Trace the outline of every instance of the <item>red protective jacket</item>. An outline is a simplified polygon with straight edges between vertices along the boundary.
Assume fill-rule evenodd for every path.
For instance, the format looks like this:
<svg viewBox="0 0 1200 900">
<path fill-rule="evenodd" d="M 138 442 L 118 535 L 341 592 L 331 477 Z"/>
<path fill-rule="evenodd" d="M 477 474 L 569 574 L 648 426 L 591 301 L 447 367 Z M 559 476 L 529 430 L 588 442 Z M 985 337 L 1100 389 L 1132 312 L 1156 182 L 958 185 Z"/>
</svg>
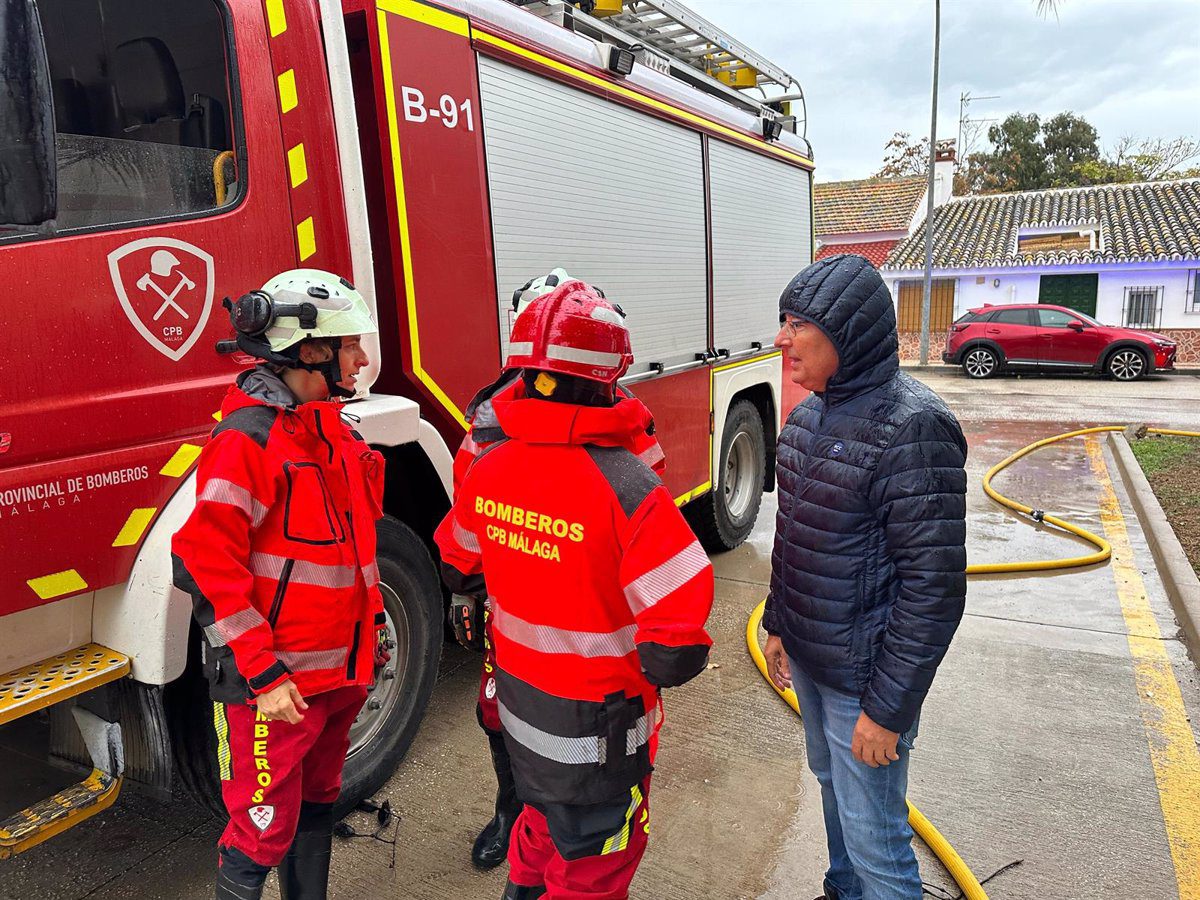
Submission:
<svg viewBox="0 0 1200 900">
<path fill-rule="evenodd" d="M 222 404 L 223 417 L 198 460 L 196 508 L 173 540 L 174 581 L 192 598 L 194 614 L 206 637 L 205 664 L 215 701 L 244 702 L 291 678 L 303 695 L 314 694 L 347 685 L 372 683 L 376 631 L 384 624 L 376 554 L 375 522 L 382 514 L 384 460 L 341 420 L 339 404 L 324 402 L 289 405 L 294 400 L 278 377 L 261 367 L 241 376 Z"/>
<path fill-rule="evenodd" d="M 454 506 L 436 533 L 448 586 L 462 594 L 486 590 L 491 600 L 500 714 L 521 798 L 529 802 L 596 803 L 620 799 L 651 770 L 649 744 L 657 723 L 658 687 L 682 684 L 703 670 L 711 641 L 704 628 L 714 595 L 711 563 L 658 478 L 626 448 L 651 422 L 641 402 L 629 398 L 611 408 L 582 407 L 535 399 L 506 399 L 499 395 L 492 401 L 498 424 L 505 437 L 480 452 L 463 481 Z"/>
</svg>

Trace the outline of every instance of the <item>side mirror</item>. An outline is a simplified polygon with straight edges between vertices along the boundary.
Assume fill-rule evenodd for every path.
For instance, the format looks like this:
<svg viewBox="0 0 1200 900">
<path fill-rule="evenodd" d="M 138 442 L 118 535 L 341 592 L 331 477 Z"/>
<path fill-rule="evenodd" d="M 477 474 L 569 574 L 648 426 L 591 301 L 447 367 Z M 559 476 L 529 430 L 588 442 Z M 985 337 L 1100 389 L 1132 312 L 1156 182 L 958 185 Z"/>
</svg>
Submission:
<svg viewBox="0 0 1200 900">
<path fill-rule="evenodd" d="M 0 4 L 0 113 L 0 226 L 39 226 L 54 219 L 57 213 L 57 175 L 54 110 L 49 66 L 36 0 L 3 0 Z"/>
<path fill-rule="evenodd" d="M 1085 327 L 1083 323 L 1077 320 L 1073 320 L 1068 323 L 1067 327 L 1072 330 L 1078 333 L 1082 332 Z"/>
</svg>

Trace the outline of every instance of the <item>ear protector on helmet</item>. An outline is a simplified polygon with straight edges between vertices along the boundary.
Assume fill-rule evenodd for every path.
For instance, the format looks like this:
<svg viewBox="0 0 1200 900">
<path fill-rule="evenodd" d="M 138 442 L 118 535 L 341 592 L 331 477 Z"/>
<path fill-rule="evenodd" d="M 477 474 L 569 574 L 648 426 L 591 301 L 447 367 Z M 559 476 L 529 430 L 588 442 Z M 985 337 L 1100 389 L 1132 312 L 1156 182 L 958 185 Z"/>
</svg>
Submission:
<svg viewBox="0 0 1200 900">
<path fill-rule="evenodd" d="M 298 318 L 301 328 L 316 329 L 318 310 L 315 304 L 309 302 L 282 304 L 276 303 L 274 299 L 267 291 L 255 290 L 243 295 L 233 302 L 226 298 L 223 305 L 230 310 L 232 324 L 238 333 L 250 337 L 260 337 L 273 325 L 276 319 L 282 316 L 294 316 Z M 309 289 L 323 291 L 321 287 Z"/>
</svg>

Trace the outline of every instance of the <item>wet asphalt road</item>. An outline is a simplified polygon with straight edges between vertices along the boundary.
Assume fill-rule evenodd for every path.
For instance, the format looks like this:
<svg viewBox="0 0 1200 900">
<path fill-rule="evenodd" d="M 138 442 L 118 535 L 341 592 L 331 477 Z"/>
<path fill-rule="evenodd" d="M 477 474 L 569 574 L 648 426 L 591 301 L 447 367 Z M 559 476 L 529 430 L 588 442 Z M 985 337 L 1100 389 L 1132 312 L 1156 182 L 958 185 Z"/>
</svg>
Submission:
<svg viewBox="0 0 1200 900">
<path fill-rule="evenodd" d="M 911 770 L 910 798 L 937 825 L 981 878 L 1017 858 L 1024 862 L 987 885 L 992 898 L 1179 897 L 1122 608 L 1111 566 L 1053 576 L 972 579 L 966 617 L 927 702 Z M 774 506 L 769 495 L 750 541 L 715 560 L 718 599 L 710 625 L 716 644 L 709 672 L 668 696 L 663 745 L 653 787 L 651 843 L 631 895 L 638 898 L 806 900 L 818 892 L 824 853 L 818 794 L 805 766 L 800 723 L 763 683 L 744 650 L 745 618 L 766 591 Z M 470 840 L 489 815 L 493 784 L 483 738 L 473 714 L 478 658 L 448 646 L 427 719 L 405 763 L 382 792 L 402 814 L 396 847 L 365 839 L 336 844 L 333 898 L 497 898 L 504 872 L 476 873 L 466 861 Z M 970 442 L 969 556 L 973 563 L 1080 553 L 1075 540 L 1039 531 L 987 501 L 977 487 L 986 468 L 1029 441 L 1078 426 L 1138 421 L 1200 430 L 1200 377 L 1176 376 L 1123 385 L 1087 378 L 1009 378 L 975 383 L 951 370 L 920 374 L 959 414 Z M 115 809 L 12 862 L 0 863 L 0 898 L 209 898 L 217 822 L 185 799 L 167 805 L 129 791 Z M 1001 491 L 1096 530 L 1101 488 L 1085 444 L 1078 440 L 1022 462 L 998 481 Z M 1139 528 L 1118 480 L 1115 489 L 1145 593 L 1186 710 L 1200 723 L 1200 684 L 1181 644 Z M 931 885 L 950 887 L 948 876 L 921 847 L 923 874 Z"/>
</svg>

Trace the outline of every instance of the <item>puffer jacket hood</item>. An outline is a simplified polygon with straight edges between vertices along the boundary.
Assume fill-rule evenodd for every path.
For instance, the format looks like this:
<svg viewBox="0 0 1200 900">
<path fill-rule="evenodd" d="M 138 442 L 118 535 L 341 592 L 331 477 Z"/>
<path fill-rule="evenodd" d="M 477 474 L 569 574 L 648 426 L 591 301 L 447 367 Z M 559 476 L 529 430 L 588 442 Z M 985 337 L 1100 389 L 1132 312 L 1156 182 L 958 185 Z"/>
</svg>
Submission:
<svg viewBox="0 0 1200 900">
<path fill-rule="evenodd" d="M 260 364 L 238 376 L 236 380 L 236 388 L 231 388 L 229 393 L 233 395 L 239 390 L 247 396 L 262 403 L 284 409 L 293 408 L 297 403 L 297 399 L 280 376 L 268 366 Z"/>
<path fill-rule="evenodd" d="M 841 254 L 822 259 L 797 274 L 780 296 L 780 311 L 811 322 L 827 335 L 837 349 L 840 366 L 821 395 L 827 404 L 832 405 L 887 382 L 899 369 L 895 311 L 890 293 L 875 267 L 861 255 Z"/>
</svg>

